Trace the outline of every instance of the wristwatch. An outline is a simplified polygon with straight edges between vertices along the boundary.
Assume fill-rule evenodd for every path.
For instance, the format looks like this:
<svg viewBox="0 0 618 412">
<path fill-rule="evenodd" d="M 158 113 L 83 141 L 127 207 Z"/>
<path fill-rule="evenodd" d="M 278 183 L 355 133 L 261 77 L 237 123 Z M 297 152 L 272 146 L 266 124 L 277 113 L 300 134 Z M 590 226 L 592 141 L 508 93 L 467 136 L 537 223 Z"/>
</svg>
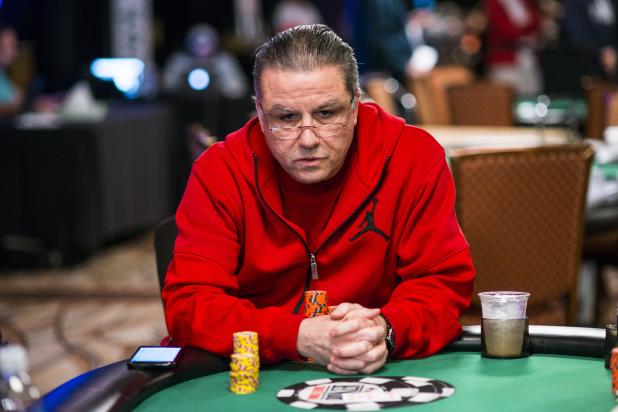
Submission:
<svg viewBox="0 0 618 412">
<path fill-rule="evenodd" d="M 385 342 L 387 350 L 389 355 L 392 354 L 393 351 L 395 347 L 395 337 L 394 332 L 392 326 L 386 317 L 382 314 L 379 315 L 384 319 L 384 320 L 386 324 L 386 329 Z"/>
</svg>

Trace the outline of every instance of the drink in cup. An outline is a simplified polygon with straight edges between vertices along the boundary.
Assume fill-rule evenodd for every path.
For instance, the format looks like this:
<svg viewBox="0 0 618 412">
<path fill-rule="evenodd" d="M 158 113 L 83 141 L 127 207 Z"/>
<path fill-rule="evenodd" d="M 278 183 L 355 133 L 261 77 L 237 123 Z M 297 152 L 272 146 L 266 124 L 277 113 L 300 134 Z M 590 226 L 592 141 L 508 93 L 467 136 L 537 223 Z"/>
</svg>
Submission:
<svg viewBox="0 0 618 412">
<path fill-rule="evenodd" d="M 482 357 L 501 358 L 516 358 L 528 356 L 528 326 L 526 314 L 527 301 L 530 294 L 526 292 L 504 291 L 495 291 L 493 292 L 483 292 L 479 293 L 482 308 L 481 339 L 482 348 L 481 353 Z"/>
</svg>

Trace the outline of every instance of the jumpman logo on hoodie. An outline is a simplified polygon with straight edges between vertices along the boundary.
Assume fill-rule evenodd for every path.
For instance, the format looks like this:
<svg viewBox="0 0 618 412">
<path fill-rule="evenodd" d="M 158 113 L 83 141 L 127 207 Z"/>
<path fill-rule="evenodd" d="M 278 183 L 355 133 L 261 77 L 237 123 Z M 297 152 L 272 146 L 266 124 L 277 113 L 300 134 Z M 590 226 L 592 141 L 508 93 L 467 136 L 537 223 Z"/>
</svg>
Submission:
<svg viewBox="0 0 618 412">
<path fill-rule="evenodd" d="M 375 226 L 374 219 L 374 215 L 376 207 L 378 201 L 376 197 L 372 200 L 373 204 L 371 211 L 366 211 L 364 219 L 358 227 L 363 228 L 348 241 L 352 242 L 364 234 L 371 231 L 376 233 L 381 236 L 388 241 L 390 237 L 381 230 Z"/>
</svg>

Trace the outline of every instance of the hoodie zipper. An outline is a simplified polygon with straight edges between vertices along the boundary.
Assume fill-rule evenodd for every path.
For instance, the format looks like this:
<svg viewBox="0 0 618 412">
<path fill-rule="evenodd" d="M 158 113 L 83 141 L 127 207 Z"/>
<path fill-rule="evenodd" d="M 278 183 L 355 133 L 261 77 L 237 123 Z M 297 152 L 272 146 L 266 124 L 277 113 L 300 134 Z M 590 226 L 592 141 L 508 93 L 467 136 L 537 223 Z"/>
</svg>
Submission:
<svg viewBox="0 0 618 412">
<path fill-rule="evenodd" d="M 377 190 L 381 185 L 385 175 L 388 164 L 390 161 L 390 156 L 387 157 L 379 179 L 376 185 L 367 196 L 347 219 L 339 225 L 314 253 L 311 251 L 308 244 L 300 233 L 295 228 L 290 225 L 277 213 L 276 213 L 264 198 L 259 187 L 258 174 L 258 157 L 256 153 L 253 153 L 254 163 L 254 176 L 256 188 L 260 198 L 266 206 L 277 218 L 281 222 L 297 235 L 304 247 L 309 257 L 310 264 L 304 287 L 304 292 L 310 290 L 311 280 L 319 280 L 319 275 L 316 255 L 321 246 L 325 244 L 360 211 L 373 196 Z M 304 301 L 304 294 L 303 292 L 294 308 L 293 313 L 299 313 L 301 306 Z"/>
<path fill-rule="evenodd" d="M 318 280 L 319 278 L 318 273 L 317 262 L 314 254 L 310 252 L 310 259 L 311 279 L 314 280 Z"/>
</svg>

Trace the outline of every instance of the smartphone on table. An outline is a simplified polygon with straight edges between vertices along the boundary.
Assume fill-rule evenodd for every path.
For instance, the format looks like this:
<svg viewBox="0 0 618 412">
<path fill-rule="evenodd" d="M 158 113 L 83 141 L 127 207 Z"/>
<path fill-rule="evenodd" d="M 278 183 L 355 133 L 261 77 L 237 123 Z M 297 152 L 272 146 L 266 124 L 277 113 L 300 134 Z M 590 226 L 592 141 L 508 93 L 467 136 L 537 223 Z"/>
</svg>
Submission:
<svg viewBox="0 0 618 412">
<path fill-rule="evenodd" d="M 140 346 L 127 362 L 128 368 L 143 369 L 147 368 L 160 369 L 170 369 L 176 366 L 183 354 L 183 349 L 179 347 L 151 346 Z"/>
</svg>

